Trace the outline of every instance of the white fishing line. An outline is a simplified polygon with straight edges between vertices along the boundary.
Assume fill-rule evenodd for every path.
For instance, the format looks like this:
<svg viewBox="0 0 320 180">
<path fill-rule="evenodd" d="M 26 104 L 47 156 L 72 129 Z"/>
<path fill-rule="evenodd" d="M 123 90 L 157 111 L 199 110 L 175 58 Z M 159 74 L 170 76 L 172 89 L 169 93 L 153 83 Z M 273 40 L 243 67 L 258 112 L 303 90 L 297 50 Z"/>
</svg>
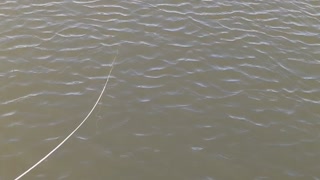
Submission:
<svg viewBox="0 0 320 180">
<path fill-rule="evenodd" d="M 117 53 L 117 54 L 113 60 L 109 73 L 103 88 L 96 102 L 89 113 L 88 114 L 83 120 L 67 137 L 59 144 L 46 155 L 31 167 L 16 178 L 15 179 L 15 180 L 19 180 L 32 170 L 34 169 L 41 163 L 45 160 L 51 155 L 65 143 L 81 126 L 85 123 L 96 107 L 101 99 L 103 94 L 105 91 L 113 69 L 114 68 L 114 64 L 116 60 L 118 54 L 118 50 Z M 150 3 L 145 2 L 138 0 L 132 0 L 131 2 L 141 3 L 142 4 L 146 4 L 160 11 L 165 12 L 167 12 L 157 6 Z M 191 23 L 205 31 L 203 28 L 191 21 Z M 189 19 L 191 18 L 189 17 L 188 17 Z"/>
<path fill-rule="evenodd" d="M 111 65 L 111 69 L 110 70 L 103 88 L 97 100 L 92 108 L 85 118 L 82 121 L 65 139 L 53 149 L 46 155 L 36 163 L 27 170 L 17 177 L 16 176 L 15 180 L 18 180 L 24 176 L 39 165 L 41 163 L 45 160 L 51 155 L 65 143 L 80 127 L 85 123 L 96 107 L 101 99 L 105 91 L 111 75 L 112 71 L 114 67 L 114 64 L 116 60 L 118 54 L 118 50 L 117 52 L 117 54 L 114 58 Z"/>
</svg>

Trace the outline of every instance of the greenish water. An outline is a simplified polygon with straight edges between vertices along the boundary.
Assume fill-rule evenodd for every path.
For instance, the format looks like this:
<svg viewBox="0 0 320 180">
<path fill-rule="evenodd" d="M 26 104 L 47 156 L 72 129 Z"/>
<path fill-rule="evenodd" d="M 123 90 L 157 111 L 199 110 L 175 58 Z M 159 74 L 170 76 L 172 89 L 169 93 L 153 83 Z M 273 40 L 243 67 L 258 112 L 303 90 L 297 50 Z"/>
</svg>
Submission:
<svg viewBox="0 0 320 180">
<path fill-rule="evenodd" d="M 100 0 L 84 1 L 26 1 L 5 1 L 0 4 L 0 180 L 14 179 L 43 157 L 63 140 L 87 115 L 99 96 L 109 72 L 113 58 L 119 53 L 106 92 L 88 120 L 67 142 L 45 161 L 23 177 L 23 179 L 65 179 L 174 180 L 259 180 L 320 179 L 319 109 L 320 47 L 320 1 L 282 1 L 278 0 L 264 1 L 178 1 L 104 1 Z"/>
</svg>

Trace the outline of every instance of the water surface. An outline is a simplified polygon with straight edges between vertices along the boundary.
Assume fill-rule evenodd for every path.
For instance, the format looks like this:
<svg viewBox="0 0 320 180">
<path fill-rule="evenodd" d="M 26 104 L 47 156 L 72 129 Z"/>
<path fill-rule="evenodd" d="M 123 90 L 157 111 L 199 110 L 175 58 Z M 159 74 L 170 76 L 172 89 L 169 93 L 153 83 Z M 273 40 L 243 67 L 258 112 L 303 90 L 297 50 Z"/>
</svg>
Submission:
<svg viewBox="0 0 320 180">
<path fill-rule="evenodd" d="M 319 79 L 320 75 L 320 5 L 318 1 L 307 0 L 299 1 L 282 1 L 278 0 L 262 1 L 179 1 L 125 1 L 82 0 L 26 1 L 5 1 L 0 3 L 0 158 L 0 179 L 13 179 L 34 164 L 64 139 L 88 114 L 102 89 L 111 67 L 111 62 L 118 52 L 116 63 L 105 94 L 90 118 L 71 139 L 44 162 L 24 177 L 24 179 L 77 179 L 170 180 L 205 180 L 320 179 L 319 109 L 320 99 Z"/>
</svg>

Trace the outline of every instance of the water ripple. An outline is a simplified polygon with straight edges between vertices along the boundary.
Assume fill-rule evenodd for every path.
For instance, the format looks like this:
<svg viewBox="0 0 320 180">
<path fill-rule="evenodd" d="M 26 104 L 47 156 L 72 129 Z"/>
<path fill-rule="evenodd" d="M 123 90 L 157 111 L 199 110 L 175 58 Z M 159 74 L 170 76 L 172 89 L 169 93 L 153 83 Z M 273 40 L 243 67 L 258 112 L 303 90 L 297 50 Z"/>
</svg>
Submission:
<svg viewBox="0 0 320 180">
<path fill-rule="evenodd" d="M 122 168 L 123 163 L 136 169 L 128 174 L 134 179 L 152 179 L 156 173 L 167 179 L 263 179 L 284 179 L 290 177 L 302 177 L 307 179 L 307 174 L 313 174 L 316 178 L 317 170 L 317 155 L 316 141 L 317 137 L 319 94 L 319 39 L 320 7 L 317 1 L 257 1 L 251 2 L 206 0 L 190 2 L 174 1 L 149 2 L 137 0 L 127 1 L 78 0 L 74 1 L 57 0 L 48 2 L 42 1 L 32 2 L 0 1 L 0 33 L 1 121 L 3 146 L 11 151 L 1 153 L 0 158 L 12 161 L 1 171 L 16 174 L 14 168 L 30 164 L 16 159 L 36 159 L 45 144 L 58 141 L 65 129 L 72 129 L 74 123 L 88 108 L 88 104 L 100 89 L 107 75 L 115 50 L 119 51 L 108 92 L 92 120 L 75 138 L 92 144 L 90 151 L 77 152 L 80 157 L 94 160 L 79 160 L 84 163 L 76 166 L 77 172 L 60 172 L 59 166 L 52 165 L 49 179 L 67 178 L 76 179 L 84 166 L 89 173 L 98 178 L 117 179 L 118 173 L 106 174 L 95 167 L 105 167 L 107 162 Z M 105 134 L 94 133 L 100 127 L 113 127 Z M 169 162 L 170 166 L 179 167 L 175 172 L 166 173 Z M 119 119 L 130 119 L 120 126 L 114 126 Z M 63 153 L 56 157 L 74 158 Z M 4 175 L 0 175 L 0 179 L 13 179 Z M 93 147 L 97 147 L 103 153 L 96 153 Z M 105 156 L 108 151 L 107 161 L 100 157 Z M 121 172 L 128 173 L 126 169 L 119 168 Z M 29 149 L 40 149 L 35 153 Z M 254 169 L 250 174 L 246 169 Z M 64 150 L 70 151 L 71 146 Z M 233 174 L 241 175 L 235 178 Z"/>
</svg>

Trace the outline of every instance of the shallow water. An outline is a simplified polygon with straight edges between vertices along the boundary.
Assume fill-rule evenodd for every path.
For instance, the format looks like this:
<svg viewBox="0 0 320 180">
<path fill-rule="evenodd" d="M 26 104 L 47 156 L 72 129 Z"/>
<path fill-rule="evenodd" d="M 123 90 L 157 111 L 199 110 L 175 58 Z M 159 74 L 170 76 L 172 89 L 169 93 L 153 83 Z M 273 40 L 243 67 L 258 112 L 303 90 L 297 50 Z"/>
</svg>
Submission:
<svg viewBox="0 0 320 180">
<path fill-rule="evenodd" d="M 210 1 L 206 0 L 189 2 L 179 1 L 127 1 L 80 0 L 26 1 L 5 1 L 0 3 L 0 146 L 0 180 L 13 179 L 29 168 L 63 140 L 87 115 L 99 96 L 111 67 L 111 62 L 118 52 L 116 63 L 105 94 L 90 118 L 60 149 L 22 179 L 83 179 L 178 180 L 205 180 L 320 179 L 319 86 L 320 70 L 320 4 L 317 0 L 289 1 L 272 0 L 268 1 Z"/>
</svg>

